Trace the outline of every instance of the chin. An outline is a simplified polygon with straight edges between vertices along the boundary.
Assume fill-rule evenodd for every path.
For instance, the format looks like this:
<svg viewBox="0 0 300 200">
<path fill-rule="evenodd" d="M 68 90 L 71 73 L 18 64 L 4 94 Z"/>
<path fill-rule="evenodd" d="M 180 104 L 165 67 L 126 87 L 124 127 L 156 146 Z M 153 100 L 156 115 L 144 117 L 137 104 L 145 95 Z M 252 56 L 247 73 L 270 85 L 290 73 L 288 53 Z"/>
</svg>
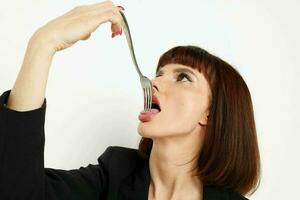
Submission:
<svg viewBox="0 0 300 200">
<path fill-rule="evenodd" d="M 157 128 L 153 127 L 153 125 L 148 124 L 144 123 L 140 123 L 137 129 L 138 133 L 143 137 L 147 138 L 151 138 L 162 137 L 161 132 L 157 131 Z"/>
<path fill-rule="evenodd" d="M 173 133 L 177 131 L 172 131 L 164 129 L 165 130 L 161 129 L 161 125 L 160 127 L 156 127 L 156 126 L 152 124 L 140 123 L 137 129 L 138 132 L 142 137 L 154 139 L 157 138 L 162 138 L 171 137 L 175 135 L 177 135 Z M 179 133 L 178 135 L 180 135 Z"/>
</svg>

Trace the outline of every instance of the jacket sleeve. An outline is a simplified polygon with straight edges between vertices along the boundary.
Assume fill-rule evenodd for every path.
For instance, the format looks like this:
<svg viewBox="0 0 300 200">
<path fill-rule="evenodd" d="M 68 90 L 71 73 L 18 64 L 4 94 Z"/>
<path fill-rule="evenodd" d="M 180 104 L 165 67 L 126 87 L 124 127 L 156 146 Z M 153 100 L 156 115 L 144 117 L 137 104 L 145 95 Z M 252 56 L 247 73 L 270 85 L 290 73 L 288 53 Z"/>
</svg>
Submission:
<svg viewBox="0 0 300 200">
<path fill-rule="evenodd" d="M 40 108 L 28 111 L 18 111 L 10 109 L 5 106 L 11 90 L 6 90 L 0 97 L 0 199 L 13 200 L 25 199 L 36 200 L 53 200 L 72 199 L 97 200 L 105 198 L 107 189 L 108 173 L 108 168 L 111 151 L 109 146 L 99 158 L 97 165 L 91 165 L 72 170 L 68 170 L 44 168 L 44 153 L 45 135 L 44 130 L 46 107 L 46 97 Z"/>
</svg>

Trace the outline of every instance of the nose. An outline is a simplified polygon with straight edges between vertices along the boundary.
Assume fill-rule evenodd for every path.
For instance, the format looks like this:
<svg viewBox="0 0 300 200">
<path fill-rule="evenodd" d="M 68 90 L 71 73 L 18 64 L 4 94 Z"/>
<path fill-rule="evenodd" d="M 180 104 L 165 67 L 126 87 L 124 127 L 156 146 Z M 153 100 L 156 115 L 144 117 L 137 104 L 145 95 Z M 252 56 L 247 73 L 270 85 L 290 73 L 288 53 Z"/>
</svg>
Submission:
<svg viewBox="0 0 300 200">
<path fill-rule="evenodd" d="M 156 85 L 153 85 L 153 94 L 156 94 L 158 91 L 158 89 Z"/>
<path fill-rule="evenodd" d="M 158 84 L 155 80 L 154 78 L 152 81 L 152 84 L 153 94 L 157 94 L 155 93 L 159 92 L 159 88 Z"/>
</svg>

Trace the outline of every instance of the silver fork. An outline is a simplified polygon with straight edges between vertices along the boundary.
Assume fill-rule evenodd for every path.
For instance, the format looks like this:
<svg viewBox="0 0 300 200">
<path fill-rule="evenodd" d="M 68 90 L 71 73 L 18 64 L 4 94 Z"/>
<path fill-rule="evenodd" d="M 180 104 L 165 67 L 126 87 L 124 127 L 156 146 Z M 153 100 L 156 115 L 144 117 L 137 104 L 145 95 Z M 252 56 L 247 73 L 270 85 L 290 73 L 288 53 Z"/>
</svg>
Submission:
<svg viewBox="0 0 300 200">
<path fill-rule="evenodd" d="M 152 101 L 152 84 L 151 80 L 142 74 L 138 66 L 135 55 L 131 36 L 128 23 L 124 14 L 121 10 L 120 13 L 123 19 L 123 26 L 127 41 L 130 51 L 132 59 L 140 78 L 141 85 L 143 90 L 144 98 L 144 111 L 149 110 L 151 109 Z"/>
</svg>

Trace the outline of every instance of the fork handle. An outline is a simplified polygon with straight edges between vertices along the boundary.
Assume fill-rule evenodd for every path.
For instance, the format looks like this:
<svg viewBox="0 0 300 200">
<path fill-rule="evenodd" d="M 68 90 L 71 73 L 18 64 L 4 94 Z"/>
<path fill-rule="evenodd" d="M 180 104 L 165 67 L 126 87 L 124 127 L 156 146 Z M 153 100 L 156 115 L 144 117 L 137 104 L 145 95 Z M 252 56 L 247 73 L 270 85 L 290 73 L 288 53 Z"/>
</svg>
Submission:
<svg viewBox="0 0 300 200">
<path fill-rule="evenodd" d="M 121 10 L 119 11 L 122 16 L 124 24 L 123 23 L 124 29 L 124 30 L 127 41 L 131 56 L 132 59 L 134 63 L 136 69 L 140 77 L 143 77 L 143 75 L 140 70 L 137 63 L 134 50 L 133 45 L 133 44 L 130 32 L 129 26 L 125 16 L 123 12 Z"/>
</svg>

